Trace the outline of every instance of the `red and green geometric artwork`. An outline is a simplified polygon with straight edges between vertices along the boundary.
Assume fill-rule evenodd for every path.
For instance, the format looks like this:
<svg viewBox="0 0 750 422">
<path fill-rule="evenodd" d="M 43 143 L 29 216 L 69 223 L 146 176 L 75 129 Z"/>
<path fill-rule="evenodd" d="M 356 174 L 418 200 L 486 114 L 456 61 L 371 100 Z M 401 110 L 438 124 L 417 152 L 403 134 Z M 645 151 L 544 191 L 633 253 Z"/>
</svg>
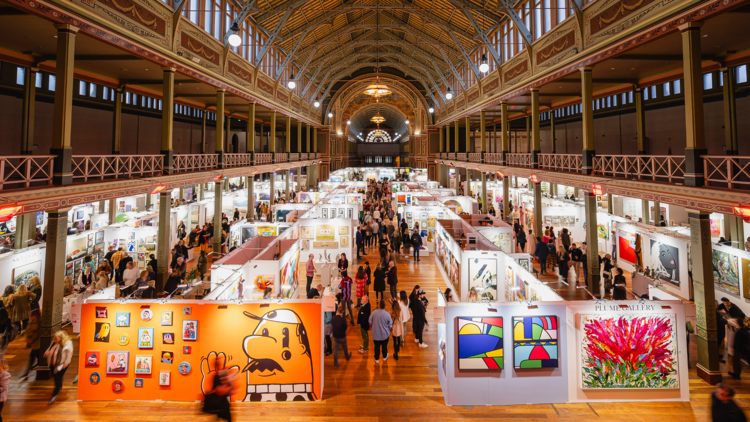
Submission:
<svg viewBox="0 0 750 422">
<path fill-rule="evenodd" d="M 679 387 L 677 352 L 677 341 L 674 314 L 657 314 L 653 315 L 619 315 L 615 316 L 581 315 L 582 339 L 582 389 L 675 389 Z"/>
<path fill-rule="evenodd" d="M 513 317 L 514 359 L 514 365 L 516 369 L 548 368 L 558 368 L 558 322 L 556 316 Z"/>
<path fill-rule="evenodd" d="M 503 370 L 503 317 L 469 318 L 459 317 L 458 322 L 458 342 L 459 370 Z"/>
</svg>

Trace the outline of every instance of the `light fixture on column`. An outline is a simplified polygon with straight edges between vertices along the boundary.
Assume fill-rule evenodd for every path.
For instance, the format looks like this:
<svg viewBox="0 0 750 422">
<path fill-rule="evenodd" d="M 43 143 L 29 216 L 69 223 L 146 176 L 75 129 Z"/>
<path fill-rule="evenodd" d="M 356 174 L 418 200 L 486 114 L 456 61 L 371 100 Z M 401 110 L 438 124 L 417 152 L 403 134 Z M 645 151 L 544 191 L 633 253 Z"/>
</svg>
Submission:
<svg viewBox="0 0 750 422">
<path fill-rule="evenodd" d="M 23 207 L 22 205 L 14 204 L 10 204 L 0 207 L 0 222 L 8 222 L 20 212 Z"/>
<path fill-rule="evenodd" d="M 592 194 L 597 196 L 601 196 L 603 193 L 603 189 L 601 185 L 602 184 L 593 184 L 592 187 Z"/>
<path fill-rule="evenodd" d="M 313 104 L 314 107 L 317 108 L 320 106 L 320 102 L 316 99 Z"/>
<path fill-rule="evenodd" d="M 487 73 L 489 71 L 489 67 L 487 57 L 485 54 L 482 54 L 481 58 L 481 62 L 479 68 L 480 72 L 485 73 Z"/>
<path fill-rule="evenodd" d="M 746 205 L 739 205 L 741 206 L 737 206 L 733 207 L 734 210 L 745 222 L 750 223 L 750 206 Z M 6 221 L 1 219 L 0 219 L 0 221 Z M 0 212 L 2 212 L 2 209 L 0 209 Z"/>
<path fill-rule="evenodd" d="M 223 177 L 221 173 L 216 173 L 212 179 L 211 178 L 211 182 L 217 182 L 223 178 L 221 177 Z"/>
<path fill-rule="evenodd" d="M 497 171 L 497 176 L 500 178 L 504 178 L 504 174 L 500 171 Z"/>
<path fill-rule="evenodd" d="M 329 112 L 328 115 L 329 118 L 332 118 L 333 117 L 333 113 Z"/>
<path fill-rule="evenodd" d="M 539 182 L 538 178 L 536 174 L 531 174 L 530 179 L 532 183 L 539 183 Z"/>
<path fill-rule="evenodd" d="M 240 36 L 238 35 L 239 29 L 237 22 L 233 22 L 229 30 L 233 32 L 230 36 L 229 34 L 228 40 L 229 44 L 233 46 L 233 47 L 237 47 L 241 44 L 242 40 Z"/>
<path fill-rule="evenodd" d="M 434 109 L 431 105 L 428 110 L 430 114 L 431 113 L 434 113 Z"/>
<path fill-rule="evenodd" d="M 451 89 L 452 88 L 448 87 L 445 96 L 447 100 L 451 100 L 453 97 L 453 93 L 452 95 Z"/>
<path fill-rule="evenodd" d="M 294 74 L 292 73 L 287 84 L 288 88 L 291 90 L 295 89 L 296 85 L 296 83 L 294 80 Z"/>
<path fill-rule="evenodd" d="M 165 189 L 166 189 L 167 186 L 163 184 L 155 184 L 153 185 L 152 185 L 150 193 L 152 195 L 157 194 Z"/>
</svg>

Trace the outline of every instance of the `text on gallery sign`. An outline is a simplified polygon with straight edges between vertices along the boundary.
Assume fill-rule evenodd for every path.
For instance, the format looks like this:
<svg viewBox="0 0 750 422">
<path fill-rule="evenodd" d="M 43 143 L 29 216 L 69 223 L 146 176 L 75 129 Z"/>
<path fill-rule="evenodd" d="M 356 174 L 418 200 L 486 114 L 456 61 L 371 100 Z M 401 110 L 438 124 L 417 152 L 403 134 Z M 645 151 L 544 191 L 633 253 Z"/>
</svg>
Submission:
<svg viewBox="0 0 750 422">
<path fill-rule="evenodd" d="M 612 312 L 628 310 L 629 311 L 654 311 L 657 309 L 657 305 L 645 304 L 619 305 L 621 304 L 605 304 L 601 305 L 595 305 L 595 311 L 600 312 Z"/>
</svg>

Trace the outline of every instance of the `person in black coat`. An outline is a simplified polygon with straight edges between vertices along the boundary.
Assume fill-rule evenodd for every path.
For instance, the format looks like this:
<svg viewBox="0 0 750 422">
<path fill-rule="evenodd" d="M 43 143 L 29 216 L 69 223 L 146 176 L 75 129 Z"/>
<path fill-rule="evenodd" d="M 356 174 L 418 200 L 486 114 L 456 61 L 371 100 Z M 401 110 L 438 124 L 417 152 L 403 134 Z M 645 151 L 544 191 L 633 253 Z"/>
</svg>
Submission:
<svg viewBox="0 0 750 422">
<path fill-rule="evenodd" d="M 748 329 L 748 325 L 741 320 L 733 320 L 738 322 L 741 328 L 737 329 L 734 339 L 734 354 L 732 357 L 734 372 L 729 372 L 729 375 L 738 380 L 741 378 L 742 366 L 741 359 L 747 360 L 750 359 L 750 332 Z"/>
<path fill-rule="evenodd" d="M 420 261 L 420 258 L 419 253 L 423 242 L 418 230 L 415 229 L 411 237 L 411 242 L 412 246 L 414 249 L 414 257 L 415 261 Z"/>
<path fill-rule="evenodd" d="M 617 268 L 616 271 L 617 275 L 615 275 L 614 280 L 613 300 L 627 300 L 627 292 L 625 287 L 626 283 L 626 280 L 623 274 L 623 270 L 621 268 Z"/>
<path fill-rule="evenodd" d="M 357 230 L 356 235 L 357 258 L 358 259 L 360 258 L 363 253 L 364 255 L 364 236 L 362 233 L 362 229 L 360 226 Z"/>
<path fill-rule="evenodd" d="M 389 264 L 390 265 L 387 276 L 388 277 L 387 282 L 390 288 L 391 299 L 398 300 L 397 286 L 398 282 L 397 269 L 394 262 L 393 264 L 392 260 Z"/>
<path fill-rule="evenodd" d="M 524 226 L 520 225 L 517 234 L 517 243 L 518 247 L 520 247 L 522 254 L 525 250 L 525 247 L 527 242 L 527 238 L 526 234 L 524 230 Z"/>
<path fill-rule="evenodd" d="M 535 247 L 534 256 L 537 257 L 540 265 L 540 271 L 541 275 L 546 275 L 546 268 L 547 260 L 549 253 L 549 249 L 547 245 L 542 241 L 541 237 L 536 237 L 536 243 Z"/>
<path fill-rule="evenodd" d="M 178 268 L 171 272 L 165 284 L 164 288 L 164 292 L 170 295 L 176 290 L 178 285 L 181 284 L 183 277 L 183 272 Z"/>
<path fill-rule="evenodd" d="M 384 300 L 384 294 L 386 283 L 386 273 L 382 267 L 382 266 L 379 262 L 374 273 L 374 288 L 376 295 L 376 301 L 380 300 Z"/>
<path fill-rule="evenodd" d="M 334 369 L 338 369 L 338 356 L 339 346 L 343 346 L 345 357 L 347 361 L 351 358 L 351 354 L 348 351 L 346 338 L 347 322 L 344 313 L 347 306 L 339 306 L 336 313 L 332 318 L 332 334 L 334 343 L 333 347 L 334 361 Z"/>
<path fill-rule="evenodd" d="M 149 256 L 150 260 L 148 261 L 147 266 L 150 266 L 154 272 L 156 272 L 158 267 L 158 262 L 154 254 L 150 254 Z"/>
<path fill-rule="evenodd" d="M 360 332 L 362 339 L 362 345 L 360 345 L 359 353 L 361 354 L 365 353 L 369 351 L 369 327 L 370 329 L 369 321 L 371 309 L 367 295 L 362 298 L 362 305 L 359 310 L 358 314 L 357 323 L 360 327 Z"/>
<path fill-rule="evenodd" d="M 717 389 L 711 396 L 711 404 L 712 422 L 747 422 L 747 418 L 741 408 L 734 402 L 733 398 L 735 394 L 733 387 L 725 383 L 721 383 L 717 385 Z"/>
<path fill-rule="evenodd" d="M 425 325 L 429 325 L 426 319 L 426 310 L 421 298 L 422 294 L 418 294 L 413 292 L 410 301 L 409 307 L 412 312 L 413 317 L 412 320 L 412 326 L 415 337 L 419 343 L 419 347 L 425 348 L 428 346 L 423 343 L 423 336 L 422 336 Z M 419 287 L 416 285 L 415 290 Z"/>
<path fill-rule="evenodd" d="M 345 254 L 342 253 L 340 258 L 337 264 L 339 269 L 341 272 L 341 276 L 343 277 L 347 277 L 347 272 L 349 263 L 347 259 Z"/>
</svg>

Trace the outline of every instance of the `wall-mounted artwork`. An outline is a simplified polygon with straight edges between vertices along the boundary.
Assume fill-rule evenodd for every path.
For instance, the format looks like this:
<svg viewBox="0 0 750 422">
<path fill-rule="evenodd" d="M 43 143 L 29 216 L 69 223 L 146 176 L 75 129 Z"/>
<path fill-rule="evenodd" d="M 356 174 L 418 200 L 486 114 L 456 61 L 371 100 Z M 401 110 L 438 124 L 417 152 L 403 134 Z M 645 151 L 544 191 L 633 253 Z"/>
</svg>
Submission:
<svg viewBox="0 0 750 422">
<path fill-rule="evenodd" d="M 648 314 L 628 315 L 581 315 L 581 353 L 582 389 L 679 389 L 677 350 L 677 340 L 674 314 Z"/>
<path fill-rule="evenodd" d="M 741 259 L 742 267 L 743 291 L 743 298 L 750 300 L 750 259 L 743 258 Z"/>
<path fill-rule="evenodd" d="M 258 228 L 257 226 L 257 231 L 258 235 L 263 236 L 277 236 L 277 228 L 274 226 L 259 226 Z"/>
<path fill-rule="evenodd" d="M 736 255 L 729 255 L 728 253 L 712 249 L 714 286 L 731 294 L 739 296 L 739 280 L 738 259 Z"/>
<path fill-rule="evenodd" d="M 12 276 L 14 281 L 14 287 L 16 288 L 22 285 L 28 285 L 32 277 L 41 277 L 42 260 L 26 264 L 13 268 L 13 272 Z"/>
<path fill-rule="evenodd" d="M 459 370 L 503 370 L 503 360 L 503 317 L 474 318 L 466 317 L 457 318 L 458 325 L 457 336 L 458 342 Z"/>
<path fill-rule="evenodd" d="M 660 279 L 676 286 L 680 286 L 679 262 L 679 249 L 676 247 L 651 239 L 651 264 L 656 276 Z M 735 259 L 735 269 L 736 267 L 736 257 Z"/>
<path fill-rule="evenodd" d="M 544 368 L 555 368 L 559 366 L 558 359 L 558 339 L 559 333 L 557 316 L 514 317 L 513 322 L 514 368 L 519 369 Z"/>
<path fill-rule="evenodd" d="M 473 258 L 469 260 L 469 289 L 475 288 L 480 298 L 492 301 L 496 299 L 497 295 L 497 259 L 485 259 Z"/>
<path fill-rule="evenodd" d="M 120 375 L 128 373 L 129 357 L 129 352 L 107 352 L 106 371 L 107 374 L 120 374 Z"/>
<path fill-rule="evenodd" d="M 348 226 L 339 226 L 338 229 L 338 234 L 341 235 L 347 235 L 348 233 Z"/>
<path fill-rule="evenodd" d="M 303 239 L 315 239 L 314 228 L 313 226 L 302 226 L 301 229 L 301 233 L 300 237 Z"/>
<path fill-rule="evenodd" d="M 321 240 L 335 240 L 335 235 L 334 226 L 328 225 L 317 225 L 316 228 L 316 239 Z"/>
<path fill-rule="evenodd" d="M 135 374 L 151 374 L 152 362 L 152 356 L 145 356 L 135 355 Z"/>
<path fill-rule="evenodd" d="M 340 236 L 340 244 L 342 247 L 346 247 L 349 246 L 349 236 Z"/>
</svg>

